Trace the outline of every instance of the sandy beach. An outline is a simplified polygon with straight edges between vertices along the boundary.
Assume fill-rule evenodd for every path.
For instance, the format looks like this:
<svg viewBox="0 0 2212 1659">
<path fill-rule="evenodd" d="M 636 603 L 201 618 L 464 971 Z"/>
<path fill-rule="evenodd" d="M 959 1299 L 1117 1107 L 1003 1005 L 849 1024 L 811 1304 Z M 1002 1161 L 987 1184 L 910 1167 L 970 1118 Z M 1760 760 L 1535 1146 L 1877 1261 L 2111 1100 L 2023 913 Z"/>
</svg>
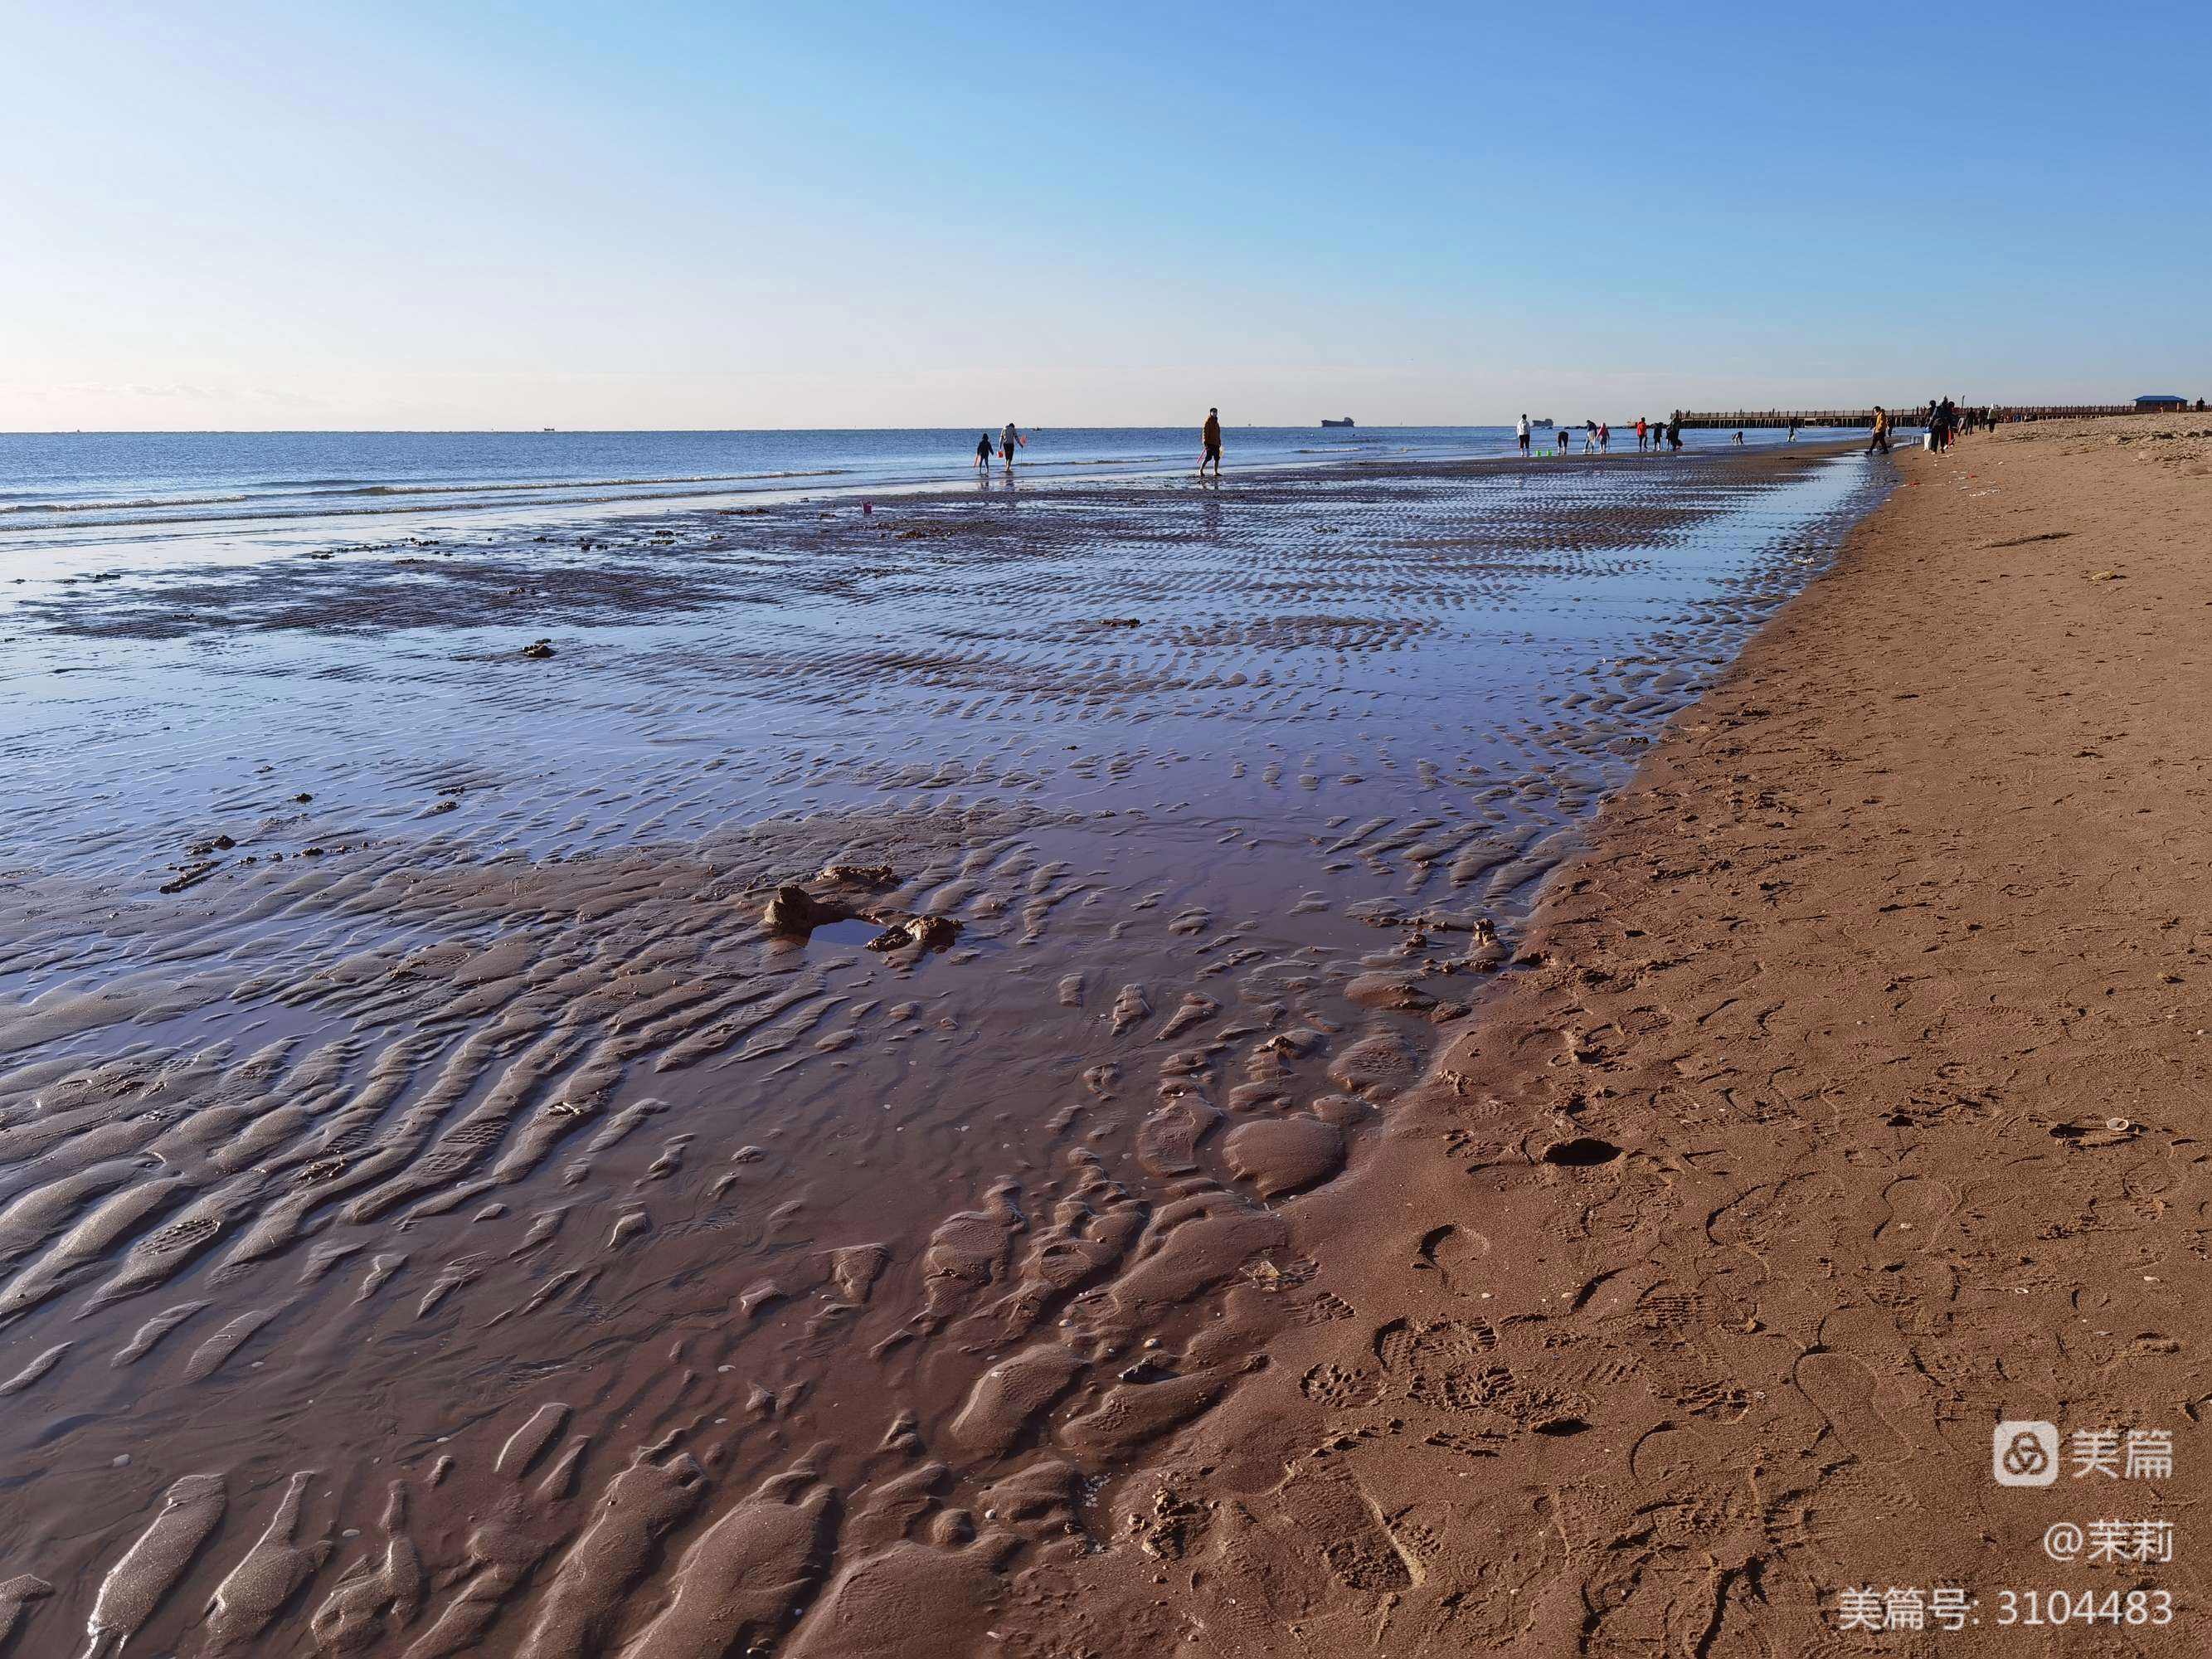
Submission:
<svg viewBox="0 0 2212 1659">
<path fill-rule="evenodd" d="M 1101 1651 L 1467 1653 L 2190 1653 L 2204 1579 L 2192 1541 L 2203 1514 L 2208 1082 L 2212 1084 L 2212 882 L 2203 822 L 2212 748 L 2201 714 L 2212 585 L 2212 429 L 2184 416 L 2021 427 L 1898 462 L 1904 483 L 1601 811 L 1590 848 L 1547 888 L 1514 972 L 1466 1023 L 1354 1171 L 1289 1212 L 1320 1314 L 1270 1344 L 1267 1364 L 1158 1471 L 1115 1492 L 1111 1550 L 1073 1574 L 1087 1593 L 1052 1606 Z M 2028 1628 L 2026 1591 L 2172 1592 L 2173 1624 Z M 1879 1632 L 1841 1627 L 1841 1591 L 1964 1588 L 1963 1629 Z M 2002 1419 L 2046 1419 L 2067 1437 L 2051 1485 L 2007 1489 L 1992 1479 L 1992 1429 Z M 2081 1466 L 2075 1431 L 2171 1434 L 2172 1468 Z M 2086 1534 L 2070 1565 L 2045 1553 L 2046 1528 L 2070 1521 Z M 2096 1559 L 2098 1521 L 2123 1521 L 2127 1541 Z M 1110 1618 L 1089 1625 L 1099 1580 L 1115 1586 Z M 1114 1632 L 1149 1605 L 1146 1638 Z"/>
<path fill-rule="evenodd" d="M 410 535 L 264 558 L 104 568 L 17 597 L 4 634 L 16 789 L 0 871 L 0 1645 L 128 1651 L 673 1656 L 1921 1652 L 1948 1638 L 1839 1630 L 1842 1590 L 1965 1585 L 1981 1599 L 1977 1651 L 2185 1652 L 2192 1626 L 1998 1629 L 2002 1589 L 2166 1589 L 2193 1607 L 2205 1189 L 2196 1127 L 2206 1079 L 2203 634 L 2212 440 L 2183 417 L 2021 428 L 1883 463 L 1842 446 L 1544 465 L 1406 463 L 1200 486 L 1098 484 Z M 2172 1471 L 1996 1486 L 1990 1434 L 2001 1418 L 2171 1432 Z M 2054 1521 L 2172 1522 L 2172 1559 L 2050 1561 Z"/>
</svg>

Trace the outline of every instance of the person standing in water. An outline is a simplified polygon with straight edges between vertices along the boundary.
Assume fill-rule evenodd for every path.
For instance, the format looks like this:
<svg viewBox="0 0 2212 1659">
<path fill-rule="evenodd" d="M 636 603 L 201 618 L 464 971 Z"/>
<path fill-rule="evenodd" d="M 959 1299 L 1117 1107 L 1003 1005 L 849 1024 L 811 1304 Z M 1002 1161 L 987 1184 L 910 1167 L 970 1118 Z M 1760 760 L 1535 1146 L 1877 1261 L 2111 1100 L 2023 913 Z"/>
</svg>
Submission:
<svg viewBox="0 0 2212 1659">
<path fill-rule="evenodd" d="M 1516 428 L 1518 450 L 1525 459 L 1530 453 L 1531 429 L 1528 417 L 1525 412 L 1521 415 Z"/>
<path fill-rule="evenodd" d="M 980 435 L 975 455 L 975 465 L 980 471 L 987 471 L 994 453 L 994 444 L 990 434 L 986 431 Z"/>
<path fill-rule="evenodd" d="M 1202 430 L 1202 453 L 1199 473 L 1203 477 L 1208 461 L 1212 463 L 1216 478 L 1219 478 L 1222 452 L 1222 434 L 1218 409 L 1210 409 Z"/>
<path fill-rule="evenodd" d="M 1638 417 L 1635 423 L 1635 429 L 1639 453 L 1644 452 L 1647 446 L 1648 423 L 1644 417 Z"/>
<path fill-rule="evenodd" d="M 1014 423 L 1010 421 L 1003 428 L 1000 436 L 1000 451 L 1005 469 L 1010 474 L 1017 447 L 1025 447 L 1026 440 L 1018 431 Z"/>
<path fill-rule="evenodd" d="M 1867 453 L 1878 450 L 1885 453 L 1890 453 L 1888 413 L 1883 406 L 1876 405 L 1874 410 L 1872 432 Z"/>
</svg>

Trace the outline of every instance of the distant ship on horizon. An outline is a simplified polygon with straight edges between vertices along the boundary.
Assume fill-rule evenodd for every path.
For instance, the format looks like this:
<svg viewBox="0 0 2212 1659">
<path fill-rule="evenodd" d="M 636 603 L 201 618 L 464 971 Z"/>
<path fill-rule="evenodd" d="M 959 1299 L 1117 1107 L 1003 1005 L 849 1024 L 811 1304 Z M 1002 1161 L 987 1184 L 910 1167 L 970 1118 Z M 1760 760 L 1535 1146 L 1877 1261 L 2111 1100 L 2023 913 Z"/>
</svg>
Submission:
<svg viewBox="0 0 2212 1659">
<path fill-rule="evenodd" d="M 1355 421 L 1351 417 L 1347 416 L 1339 419 L 1323 418 L 1320 423 L 1322 428 L 1349 428 L 1355 426 Z"/>
</svg>

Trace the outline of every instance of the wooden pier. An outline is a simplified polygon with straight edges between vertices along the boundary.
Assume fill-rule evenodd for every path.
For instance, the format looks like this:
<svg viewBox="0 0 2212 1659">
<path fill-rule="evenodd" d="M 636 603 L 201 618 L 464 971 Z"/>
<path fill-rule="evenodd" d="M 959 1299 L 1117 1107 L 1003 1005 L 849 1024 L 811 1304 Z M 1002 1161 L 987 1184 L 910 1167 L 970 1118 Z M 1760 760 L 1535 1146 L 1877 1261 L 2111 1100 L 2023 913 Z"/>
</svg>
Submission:
<svg viewBox="0 0 2212 1659">
<path fill-rule="evenodd" d="M 1711 412 L 1684 411 L 1680 419 L 1684 428 L 1784 429 L 1794 423 L 1802 428 L 1871 428 L 1874 417 L 1872 408 L 1855 410 L 1748 410 Z M 2104 405 L 1960 405 L 1962 410 L 1988 407 L 1999 423 L 2067 418 L 2092 418 L 2176 411 L 2174 406 L 2140 406 L 2132 404 Z M 1923 400 L 1887 405 L 1893 428 L 1918 428 L 1923 422 L 1927 403 Z"/>
</svg>

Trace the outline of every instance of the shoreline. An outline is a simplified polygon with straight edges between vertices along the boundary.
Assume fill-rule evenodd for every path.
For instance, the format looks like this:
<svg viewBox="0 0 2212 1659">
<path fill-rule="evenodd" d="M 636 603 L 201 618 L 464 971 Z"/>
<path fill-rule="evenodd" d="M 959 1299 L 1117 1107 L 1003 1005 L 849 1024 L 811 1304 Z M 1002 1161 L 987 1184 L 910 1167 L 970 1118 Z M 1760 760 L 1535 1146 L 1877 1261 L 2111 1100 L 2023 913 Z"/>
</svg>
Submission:
<svg viewBox="0 0 2212 1659">
<path fill-rule="evenodd" d="M 1323 1315 L 1291 1322 L 1254 1377 L 1154 1469 L 1111 1495 L 1112 1535 L 1143 1543 L 1066 1575 L 1080 1606 L 1103 1595 L 1133 1628 L 1085 1627 L 1103 1653 L 1130 1652 L 1200 1630 L 1212 1652 L 1458 1653 L 1491 1643 L 1540 1654 L 1827 1652 L 1845 1588 L 1963 1586 L 1982 1599 L 1976 1652 L 2110 1652 L 2112 1630 L 1996 1629 L 2001 1587 L 2171 1590 L 2180 1616 L 2163 1629 L 2127 1629 L 2130 1653 L 2196 1651 L 2204 1583 L 2194 1558 L 2087 1567 L 2045 1559 L 2045 1526 L 2113 1514 L 2191 1527 L 2212 1447 L 2194 1368 L 2207 1320 L 2205 1102 L 2212 1089 L 2212 881 L 2201 851 L 2212 745 L 2176 683 L 2203 684 L 2203 651 L 2175 635 L 2212 603 L 2211 447 L 2179 416 L 2029 428 L 1898 457 L 1903 483 L 1667 732 L 1546 888 L 1511 972 L 1459 1026 L 1363 1161 L 1285 1212 Z M 2007 1490 L 1990 1480 L 1991 1431 L 2000 1418 L 2172 1432 L 2175 1476 Z"/>
<path fill-rule="evenodd" d="M 1248 1385 L 1279 1321 L 1329 1313 L 1291 1223 L 1368 1144 L 1494 958 L 1475 921 L 1513 937 L 1529 897 L 1661 726 L 1832 549 L 1878 470 L 1802 451 L 1676 467 L 1429 468 L 1200 491 L 1100 489 L 1015 501 L 696 519 L 660 538 L 423 548 L 99 586 L 33 616 L 15 662 L 73 669 L 18 747 L 37 788 L 16 809 L 37 860 L 3 875 L 15 949 L 0 962 L 0 1375 L 23 1499 L 0 1541 L 5 1565 L 64 1586 L 33 1618 L 69 1625 L 175 1480 L 220 1474 L 234 1516 L 143 1634 L 173 1644 L 304 1468 L 309 1528 L 384 1529 L 437 1577 L 421 1622 L 491 1620 L 495 1653 L 557 1602 L 632 1631 L 755 1489 L 816 1495 L 835 1536 L 760 1580 L 790 1586 L 793 1655 L 905 1635 L 871 1600 L 879 1574 L 919 1574 L 937 1647 L 1069 1551 L 1115 1540 L 1099 1497 Z M 644 1581 L 602 1582 L 578 1529 L 617 1500 L 672 1527 Z M 470 1541 L 483 1515 L 515 1515 L 537 1567 L 483 1583 Z M 821 915 L 801 939 L 766 924 L 768 896 L 799 884 Z M 937 917 L 950 942 L 867 949 L 901 918 Z M 365 1424 L 356 1458 L 325 1459 L 330 1421 Z M 285 1617 L 347 1599 L 320 1582 Z"/>
<path fill-rule="evenodd" d="M 974 585 L 1011 544 L 1055 564 L 1031 612 L 985 620 L 1024 660 L 1031 697 L 1094 699 L 1092 678 L 1114 695 L 1101 715 L 1115 726 L 1142 724 L 1234 690 L 1220 675 L 1255 674 L 1282 652 L 1291 667 L 1334 639 L 1344 652 L 1334 671 L 1436 635 L 1488 633 L 1483 613 L 1552 615 L 1543 635 L 1498 635 L 1506 655 L 1474 673 L 1491 701 L 1510 684 L 1507 707 L 1485 718 L 1549 721 L 1522 734 L 1540 769 L 1561 746 L 1617 775 L 1623 744 L 1646 742 L 1650 718 L 1681 705 L 1716 659 L 1695 641 L 1717 626 L 1731 639 L 1834 539 L 1833 515 L 1858 510 L 1849 446 L 1807 446 L 1647 470 L 1630 461 L 1407 463 L 1380 477 L 1332 467 L 1229 486 L 1114 484 L 884 498 L 872 515 L 811 509 L 702 511 L 641 525 L 617 517 L 556 537 L 530 518 L 487 536 L 191 564 L 14 592 L 12 659 L 0 662 L 27 735 L 119 694 L 173 707 L 198 723 L 239 682 L 195 669 L 196 653 L 252 648 L 247 671 L 287 696 L 324 663 L 344 678 L 388 672 L 394 652 L 417 659 L 393 690 L 430 697 L 459 777 L 476 769 L 461 758 L 486 740 L 544 748 L 526 712 L 584 697 L 595 743 L 698 741 L 664 720 L 608 721 L 589 705 L 600 688 L 633 684 L 658 699 L 676 684 L 656 657 L 678 650 L 681 676 L 742 662 L 767 701 L 738 699 L 718 717 L 725 726 L 768 715 L 771 737 L 869 744 L 849 705 L 821 714 L 781 688 L 817 678 L 823 658 L 858 656 L 835 672 L 848 697 L 938 684 L 988 686 L 993 670 L 960 659 L 977 648 L 966 610 L 994 601 Z M 1132 559 L 1199 532 L 1210 542 L 1245 523 L 1248 535 L 1305 538 L 1329 570 L 1310 592 L 1278 580 L 1239 596 L 1258 570 L 1224 568 L 1206 582 L 1232 585 L 1230 612 L 1194 615 L 1182 584 L 1094 562 L 1085 537 Z M 410 805 L 395 821 L 308 750 L 269 757 L 314 795 L 313 814 L 290 812 L 288 793 L 240 797 L 302 829 L 275 848 L 409 830 Z M 1754 544 L 1771 532 L 1727 514 L 1790 480 L 1807 487 L 1806 550 L 1705 590 L 1700 544 Z M 1559 627 L 1606 635 L 1662 618 L 1670 588 L 1686 579 L 1702 611 L 1672 619 L 1674 642 L 1619 677 L 1541 662 Z M 915 611 L 908 623 L 952 628 L 942 647 L 911 662 L 906 642 L 871 639 L 886 603 Z M 1283 738 L 1333 718 L 1322 704 L 1287 704 L 1289 681 L 1267 696 Z M 1346 490 L 1358 491 L 1390 526 L 1330 522 Z M 1117 648 L 1104 664 L 1049 665 L 1096 634 Z M 1433 522 L 1424 498 L 1439 489 L 1465 496 L 1472 516 Z M 510 660 L 519 645 L 543 636 L 563 659 L 548 667 Z M 928 741 L 929 717 L 891 706 L 890 731 Z M 1416 800 L 1369 790 L 1359 812 L 1410 811 Z M 338 720 L 325 739 L 337 757 L 358 743 L 361 728 Z M 1085 607 L 1145 611 L 1139 630 L 1090 616 Z M 118 824 L 111 814 L 83 835 L 109 859 Z M 1390 668 L 1364 695 L 1419 696 Z M 471 826 L 480 777 L 439 840 Z M 525 701 L 515 713 L 472 695 L 493 684 Z M 214 798 L 200 834 L 237 828 Z M 1380 555 L 1390 590 L 1370 592 L 1364 570 Z M 1256 632 L 1231 620 L 1257 600 L 1267 619 Z M 1178 664 L 1193 650 L 1215 671 L 1196 677 Z M 1610 612 L 1615 586 L 1633 595 L 1628 615 Z M 507 846 L 572 852 L 540 836 Z M 1492 768 L 1512 757 L 1490 743 Z"/>
<path fill-rule="evenodd" d="M 0 515 L 0 572 L 13 575 L 31 558 L 50 566 L 106 551 L 170 547 L 252 550 L 225 562 L 249 562 L 338 542 L 339 550 L 359 550 L 364 538 L 462 538 L 532 529 L 580 529 L 637 520 L 787 510 L 811 505 L 847 506 L 861 500 L 888 505 L 1018 492 L 1046 497 L 1059 490 L 1197 489 L 1188 460 L 1028 460 L 1010 483 L 1004 471 L 934 477 L 860 478 L 828 483 L 842 473 L 794 474 L 789 483 L 764 481 L 753 489 L 682 489 L 628 495 L 580 496 L 533 502 L 494 499 L 458 503 L 365 506 L 322 513 L 295 510 L 80 523 L 64 514 L 112 510 L 88 503 L 46 520 L 17 523 Z M 1795 443 L 1697 444 L 1672 457 L 1617 448 L 1602 456 L 1517 456 L 1509 448 L 1427 454 L 1417 450 L 1260 460 L 1231 467 L 1231 478 L 1270 484 L 1310 477 L 1356 476 L 1364 469 L 1549 466 L 1561 461 L 1603 466 L 1656 461 L 1844 453 L 1856 447 L 1850 438 L 1808 432 Z M 534 488 L 551 491 L 586 485 L 488 485 L 487 494 Z"/>
</svg>

